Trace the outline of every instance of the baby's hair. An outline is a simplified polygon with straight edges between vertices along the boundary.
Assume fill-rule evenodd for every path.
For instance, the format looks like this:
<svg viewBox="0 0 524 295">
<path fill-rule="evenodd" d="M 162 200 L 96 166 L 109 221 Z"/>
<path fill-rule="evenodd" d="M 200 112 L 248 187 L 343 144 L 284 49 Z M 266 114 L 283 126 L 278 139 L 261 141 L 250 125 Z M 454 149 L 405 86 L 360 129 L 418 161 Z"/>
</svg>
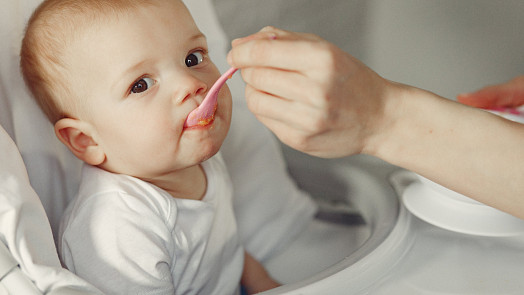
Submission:
<svg viewBox="0 0 524 295">
<path fill-rule="evenodd" d="M 66 49 L 84 29 L 111 19 L 116 19 L 127 12 L 160 1 L 128 0 L 46 0 L 36 9 L 28 22 L 20 53 L 20 67 L 25 82 L 38 104 L 53 124 L 64 117 L 70 117 L 69 112 L 79 105 L 73 101 L 86 98 L 79 97 L 69 87 L 67 68 L 62 56 Z"/>
</svg>

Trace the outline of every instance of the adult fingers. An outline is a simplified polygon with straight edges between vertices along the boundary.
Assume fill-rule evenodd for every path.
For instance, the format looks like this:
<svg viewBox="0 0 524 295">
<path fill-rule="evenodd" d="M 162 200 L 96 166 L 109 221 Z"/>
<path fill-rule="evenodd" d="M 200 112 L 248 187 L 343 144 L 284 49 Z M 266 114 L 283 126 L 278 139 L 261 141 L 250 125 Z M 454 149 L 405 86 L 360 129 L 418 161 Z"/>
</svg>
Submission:
<svg viewBox="0 0 524 295">
<path fill-rule="evenodd" d="M 247 84 L 246 89 L 246 99 L 248 108 L 259 118 L 281 122 L 287 126 L 287 128 L 308 133 L 312 135 L 322 132 L 329 128 L 331 118 L 324 113 L 322 109 L 315 108 L 309 105 L 271 95 L 257 90 Z"/>
<path fill-rule="evenodd" d="M 246 42 L 259 39 L 273 40 L 278 38 L 279 36 L 282 37 L 291 33 L 283 30 L 281 30 L 271 26 L 267 26 L 262 29 L 258 32 L 247 36 L 245 37 L 234 39 L 232 42 L 232 47 L 234 47 Z"/>
<path fill-rule="evenodd" d="M 303 71 L 311 67 L 310 66 L 324 50 L 322 47 L 323 43 L 328 43 L 318 39 L 312 35 L 293 33 L 285 33 L 276 37 L 276 39 L 252 37 L 246 41 L 241 42 L 232 48 L 227 57 L 228 61 L 231 66 L 239 68 L 254 67 L 269 67 L 282 69 L 292 71 Z M 263 32 L 262 35 L 267 36 L 268 32 Z"/>
<path fill-rule="evenodd" d="M 287 145 L 293 148 L 301 151 L 307 153 L 311 153 L 311 137 L 308 133 L 303 131 L 299 129 L 298 130 L 294 128 L 285 122 L 268 117 L 260 115 L 256 115 L 257 120 L 258 120 L 268 128 L 281 141 Z"/>
<path fill-rule="evenodd" d="M 301 71 L 307 68 L 305 67 L 311 60 L 310 55 L 305 51 L 311 49 L 302 42 L 297 41 L 281 40 L 273 40 L 259 39 L 246 42 L 233 48 L 228 54 L 227 60 L 230 65 L 237 68 L 256 67 L 269 67 L 282 69 L 292 71 Z M 300 51 L 302 54 L 295 54 Z"/>
<path fill-rule="evenodd" d="M 300 33 L 284 30 L 271 26 L 266 26 L 258 32 L 248 36 L 236 39 L 232 41 L 232 48 L 246 42 L 256 40 L 268 40 L 283 39 L 287 40 L 308 39 L 312 40 L 317 39 L 314 34 Z"/>
<path fill-rule="evenodd" d="M 285 144 L 295 149 L 314 156 L 326 158 L 336 158 L 345 156 L 356 153 L 362 150 L 362 147 L 357 146 L 358 141 L 353 139 L 352 137 L 346 137 L 345 134 L 332 130 L 325 130 L 322 132 L 313 133 L 309 131 L 294 128 L 285 122 L 260 115 L 256 118 L 261 122 L 279 138 Z"/>
<path fill-rule="evenodd" d="M 484 89 L 476 92 L 460 94 L 457 96 L 457 100 L 461 103 L 467 105 L 478 108 L 489 108 L 498 107 L 499 101 L 498 92 Z"/>
<path fill-rule="evenodd" d="M 461 103 L 475 107 L 482 108 L 510 107 L 517 107 L 524 104 L 524 76 L 520 76 L 506 83 L 498 85 L 489 86 L 472 93 L 461 94 L 457 96 L 457 100 Z"/>
<path fill-rule="evenodd" d="M 318 87 L 318 81 L 310 79 L 303 75 L 297 72 L 280 70 L 273 68 L 246 68 L 241 71 L 242 77 L 245 82 L 252 87 L 261 91 L 275 96 L 308 104 L 318 107 L 324 107 L 325 101 L 321 98 L 324 96 L 322 88 Z"/>
</svg>

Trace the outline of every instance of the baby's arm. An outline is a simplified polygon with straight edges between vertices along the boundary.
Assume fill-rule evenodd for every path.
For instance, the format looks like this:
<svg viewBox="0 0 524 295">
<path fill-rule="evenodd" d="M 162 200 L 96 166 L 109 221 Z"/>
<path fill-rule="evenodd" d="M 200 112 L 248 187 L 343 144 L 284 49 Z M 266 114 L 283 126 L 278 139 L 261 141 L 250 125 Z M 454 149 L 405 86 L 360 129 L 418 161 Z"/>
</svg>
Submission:
<svg viewBox="0 0 524 295">
<path fill-rule="evenodd" d="M 244 268 L 241 280 L 241 284 L 245 287 L 248 294 L 255 294 L 261 292 L 280 286 L 279 283 L 272 279 L 262 264 L 250 255 L 249 253 L 245 252 Z"/>
</svg>

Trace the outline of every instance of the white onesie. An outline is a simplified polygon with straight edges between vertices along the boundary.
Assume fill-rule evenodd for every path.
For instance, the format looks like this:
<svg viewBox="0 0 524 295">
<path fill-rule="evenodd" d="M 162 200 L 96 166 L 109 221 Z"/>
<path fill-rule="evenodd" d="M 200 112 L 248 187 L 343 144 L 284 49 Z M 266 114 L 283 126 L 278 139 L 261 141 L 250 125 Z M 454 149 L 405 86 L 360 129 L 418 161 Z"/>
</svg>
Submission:
<svg viewBox="0 0 524 295">
<path fill-rule="evenodd" d="M 232 187 L 226 168 L 219 154 L 201 164 L 207 176 L 207 192 L 201 201 L 174 198 L 163 190 L 151 184 L 130 176 L 114 174 L 95 167 L 85 165 L 82 172 L 82 180 L 77 197 L 69 206 L 61 222 L 59 250 L 61 258 L 67 268 L 108 294 L 237 294 L 243 266 L 244 251 L 238 240 L 236 223 L 232 209 Z"/>
</svg>

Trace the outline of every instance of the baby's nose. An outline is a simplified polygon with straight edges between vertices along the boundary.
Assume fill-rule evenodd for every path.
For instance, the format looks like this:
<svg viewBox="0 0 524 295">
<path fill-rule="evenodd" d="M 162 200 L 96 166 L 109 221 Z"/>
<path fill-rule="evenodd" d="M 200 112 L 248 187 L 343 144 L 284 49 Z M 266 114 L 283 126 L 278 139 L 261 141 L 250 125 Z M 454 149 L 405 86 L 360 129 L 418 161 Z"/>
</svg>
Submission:
<svg viewBox="0 0 524 295">
<path fill-rule="evenodd" d="M 205 94 L 207 90 L 207 86 L 206 83 L 194 76 L 189 75 L 184 78 L 176 82 L 176 83 L 180 85 L 180 88 L 176 99 L 178 103 L 182 103 L 189 99 L 194 99 L 200 104 L 204 98 Z"/>
</svg>

